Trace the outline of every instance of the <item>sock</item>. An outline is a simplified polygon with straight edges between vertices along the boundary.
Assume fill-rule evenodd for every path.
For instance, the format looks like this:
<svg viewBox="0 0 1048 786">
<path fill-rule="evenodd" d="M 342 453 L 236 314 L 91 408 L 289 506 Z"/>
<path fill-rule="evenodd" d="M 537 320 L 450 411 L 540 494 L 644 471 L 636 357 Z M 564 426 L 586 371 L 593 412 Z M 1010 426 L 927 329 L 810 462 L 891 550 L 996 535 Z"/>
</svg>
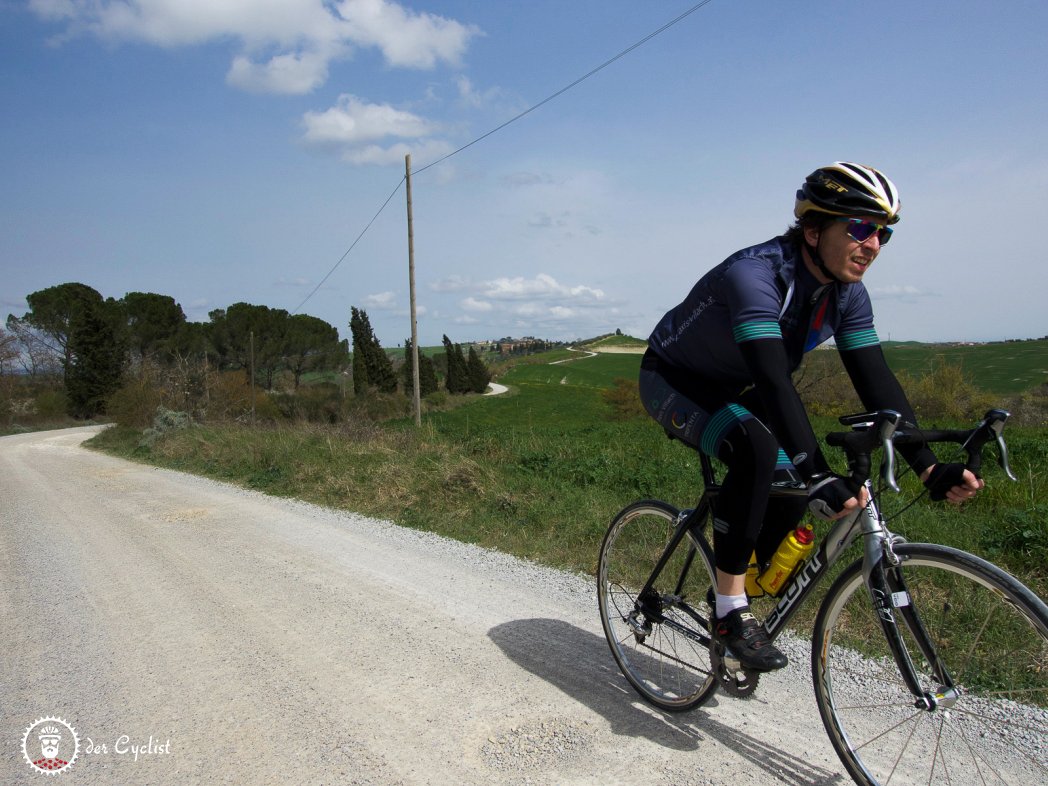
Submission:
<svg viewBox="0 0 1048 786">
<path fill-rule="evenodd" d="M 718 619 L 722 619 L 735 609 L 744 608 L 748 606 L 748 600 L 745 594 L 735 596 L 716 593 L 715 597 L 716 601 L 716 615 Z"/>
</svg>

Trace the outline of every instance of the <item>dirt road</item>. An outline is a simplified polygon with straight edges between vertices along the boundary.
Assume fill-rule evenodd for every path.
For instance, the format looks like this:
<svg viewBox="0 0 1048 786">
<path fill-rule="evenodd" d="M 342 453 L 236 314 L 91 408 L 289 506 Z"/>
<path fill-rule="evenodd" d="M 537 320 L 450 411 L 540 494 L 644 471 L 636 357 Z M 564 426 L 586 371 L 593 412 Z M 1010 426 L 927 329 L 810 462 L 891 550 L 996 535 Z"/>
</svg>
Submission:
<svg viewBox="0 0 1048 786">
<path fill-rule="evenodd" d="M 797 665 L 766 679 L 749 701 L 720 698 L 686 716 L 666 716 L 641 705 L 618 673 L 602 638 L 590 579 L 539 568 L 508 557 L 383 523 L 106 457 L 80 447 L 92 428 L 0 438 L 0 635 L 4 647 L 0 689 L 0 784 L 47 782 L 22 756 L 22 736 L 40 717 L 55 716 L 77 732 L 79 755 L 59 777 L 68 784 L 335 784 L 684 784 L 847 783 L 816 717 L 804 649 L 789 652 Z M 41 753 L 35 729 L 25 746 L 35 760 Z M 57 759 L 73 752 L 67 732 Z"/>
</svg>

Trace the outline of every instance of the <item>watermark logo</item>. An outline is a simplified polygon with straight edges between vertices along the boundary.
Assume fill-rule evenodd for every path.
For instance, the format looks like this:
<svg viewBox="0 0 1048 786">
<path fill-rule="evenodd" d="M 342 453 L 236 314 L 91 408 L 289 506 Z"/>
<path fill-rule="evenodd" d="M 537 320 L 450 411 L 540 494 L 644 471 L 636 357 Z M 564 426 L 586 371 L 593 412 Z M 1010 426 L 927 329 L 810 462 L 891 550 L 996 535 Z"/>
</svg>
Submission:
<svg viewBox="0 0 1048 786">
<path fill-rule="evenodd" d="M 37 720 L 27 728 L 23 736 L 21 748 L 26 762 L 36 771 L 46 774 L 56 774 L 64 772 L 74 764 L 80 751 L 79 739 L 74 728 L 60 718 L 49 716 Z"/>
</svg>

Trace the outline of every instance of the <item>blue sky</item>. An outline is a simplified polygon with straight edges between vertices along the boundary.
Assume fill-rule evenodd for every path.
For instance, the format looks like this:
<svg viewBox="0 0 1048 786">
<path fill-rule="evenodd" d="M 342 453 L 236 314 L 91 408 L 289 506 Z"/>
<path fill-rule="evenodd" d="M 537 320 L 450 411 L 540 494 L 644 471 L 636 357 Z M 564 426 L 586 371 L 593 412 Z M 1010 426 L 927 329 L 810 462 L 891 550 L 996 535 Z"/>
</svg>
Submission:
<svg viewBox="0 0 1048 786">
<path fill-rule="evenodd" d="M 737 249 L 776 236 L 791 220 L 794 191 L 811 170 L 840 158 L 878 166 L 898 184 L 904 205 L 895 236 L 867 275 L 882 340 L 994 340 L 1048 335 L 1043 299 L 1048 276 L 1037 226 L 1048 203 L 1048 46 L 1048 4 L 1035 0 L 1002 3 L 715 0 L 570 91 L 412 180 L 420 337 L 424 344 L 526 335 L 568 340 L 616 330 L 643 337 L 704 271 Z M 172 295 L 192 320 L 206 320 L 208 311 L 242 301 L 318 315 L 348 335 L 349 306 L 363 307 L 385 346 L 396 346 L 410 334 L 404 187 L 321 288 L 307 300 L 403 178 L 406 151 L 417 171 L 541 101 L 693 6 L 696 1 L 506 0 L 34 0 L 0 3 L 0 282 L 0 318 L 24 313 L 27 293 L 71 280 L 88 284 L 110 298 L 135 290 Z"/>
</svg>

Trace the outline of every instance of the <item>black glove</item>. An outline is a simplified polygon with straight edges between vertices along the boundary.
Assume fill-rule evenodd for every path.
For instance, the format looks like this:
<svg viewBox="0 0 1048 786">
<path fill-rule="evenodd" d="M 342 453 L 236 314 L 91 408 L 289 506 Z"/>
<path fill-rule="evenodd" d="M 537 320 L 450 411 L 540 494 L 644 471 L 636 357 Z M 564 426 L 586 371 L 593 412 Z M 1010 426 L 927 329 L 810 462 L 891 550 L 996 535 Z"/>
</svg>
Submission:
<svg viewBox="0 0 1048 786">
<path fill-rule="evenodd" d="M 845 503 L 850 499 L 858 496 L 860 487 L 849 477 L 840 476 L 833 473 L 818 473 L 809 481 L 808 492 L 808 507 L 815 516 L 824 520 L 831 520 L 844 509 Z"/>
<path fill-rule="evenodd" d="M 947 493 L 955 486 L 964 484 L 963 474 L 965 470 L 965 465 L 960 463 L 939 463 L 934 466 L 924 484 L 929 491 L 929 498 L 934 501 L 944 501 L 947 497 Z"/>
</svg>

